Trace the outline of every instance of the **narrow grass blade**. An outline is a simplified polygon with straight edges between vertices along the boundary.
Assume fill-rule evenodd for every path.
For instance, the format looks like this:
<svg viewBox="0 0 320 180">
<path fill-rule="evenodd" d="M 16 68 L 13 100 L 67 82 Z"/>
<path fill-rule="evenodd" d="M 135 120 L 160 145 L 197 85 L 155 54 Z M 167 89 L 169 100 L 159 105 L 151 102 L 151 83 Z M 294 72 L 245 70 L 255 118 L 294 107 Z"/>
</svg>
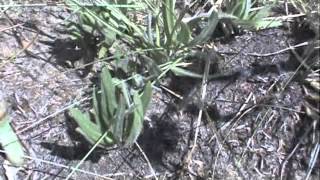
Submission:
<svg viewBox="0 0 320 180">
<path fill-rule="evenodd" d="M 241 19 L 248 19 L 249 17 L 249 13 L 251 9 L 252 5 L 252 4 L 251 0 L 244 0 L 243 4 L 243 8 L 242 11 L 243 11 L 240 16 L 241 17 L 243 18 Z"/>
<path fill-rule="evenodd" d="M 232 14 L 240 18 L 241 19 L 248 19 L 251 6 L 252 6 L 251 4 L 251 0 L 241 0 L 239 1 L 234 4 L 233 3 L 235 2 L 229 2 L 232 4 L 231 7 L 234 6 L 231 11 L 231 15 Z"/>
<path fill-rule="evenodd" d="M 112 133 L 117 141 L 118 142 L 122 142 L 123 133 L 124 129 L 124 123 L 125 117 L 126 103 L 123 96 L 121 94 L 119 100 L 119 105 L 115 114 L 115 123 L 113 127 L 113 131 Z"/>
<path fill-rule="evenodd" d="M 111 14 L 117 19 L 121 22 L 124 22 L 127 26 L 132 28 L 136 34 L 137 33 L 139 36 L 143 36 L 143 32 L 142 29 L 137 26 L 136 23 L 133 22 L 124 15 L 119 9 L 112 7 L 108 8 L 111 10 Z"/>
<path fill-rule="evenodd" d="M 170 38 L 175 25 L 175 15 L 174 11 L 175 5 L 175 0 L 163 0 L 162 7 L 163 18 L 164 24 L 164 30 L 167 38 L 169 38 Z M 167 40 L 170 41 L 169 39 Z"/>
<path fill-rule="evenodd" d="M 127 130 L 129 133 L 125 143 L 126 146 L 133 144 L 137 139 L 139 135 L 142 130 L 143 126 L 143 108 L 141 100 L 138 94 L 138 92 L 134 92 L 133 99 L 134 103 L 133 118 L 131 123 L 130 121 L 130 124 Z"/>
<path fill-rule="evenodd" d="M 90 15 L 95 19 L 96 19 L 99 24 L 103 27 L 107 28 L 110 31 L 112 31 L 122 37 L 127 39 L 128 40 L 132 41 L 132 37 L 120 31 L 118 28 L 114 27 L 107 22 L 98 15 L 93 11 L 88 8 L 84 7 L 82 7 L 85 11 L 86 12 Z M 79 6 L 80 6 L 79 2 L 78 2 L 75 0 L 71 0 L 73 3 Z"/>
</svg>

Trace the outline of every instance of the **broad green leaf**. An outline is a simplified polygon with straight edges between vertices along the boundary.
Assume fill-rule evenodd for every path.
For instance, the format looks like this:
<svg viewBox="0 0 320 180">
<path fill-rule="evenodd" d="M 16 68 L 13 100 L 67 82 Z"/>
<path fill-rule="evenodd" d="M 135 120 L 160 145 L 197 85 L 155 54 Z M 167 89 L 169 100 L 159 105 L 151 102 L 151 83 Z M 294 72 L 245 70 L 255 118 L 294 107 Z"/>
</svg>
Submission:
<svg viewBox="0 0 320 180">
<path fill-rule="evenodd" d="M 177 36 L 177 40 L 182 43 L 185 44 L 189 43 L 189 41 L 191 37 L 191 33 L 190 29 L 188 25 L 182 22 L 180 22 L 181 29 L 180 30 L 180 31 Z"/>
<path fill-rule="evenodd" d="M 10 163 L 11 163 L 16 166 L 22 166 L 24 162 L 23 156 L 24 156 L 23 148 L 17 136 L 11 126 L 9 122 L 9 119 L 7 115 L 5 113 L 3 117 L 0 117 L 0 144 L 5 152 L 6 154 L 6 156 Z M 3 110 L 0 104 L 0 111 Z"/>
<path fill-rule="evenodd" d="M 104 124 L 108 127 L 111 125 L 112 121 L 111 122 L 112 114 L 110 114 L 109 110 L 107 94 L 107 90 L 104 89 L 104 84 L 102 79 L 100 83 L 101 91 L 101 97 L 99 101 L 100 108 L 99 106 L 100 112 L 100 117 L 101 115 L 103 122 L 104 120 Z"/>
<path fill-rule="evenodd" d="M 123 81 L 121 81 L 120 84 L 123 95 L 128 107 L 130 106 L 131 102 L 130 92 L 129 92 L 127 84 Z"/>
<path fill-rule="evenodd" d="M 95 142 L 95 137 L 91 137 L 80 128 L 78 126 L 76 129 L 76 132 L 83 136 L 90 144 L 95 144 L 96 140 Z M 104 145 L 104 143 L 100 144 L 103 145 Z"/>
<path fill-rule="evenodd" d="M 179 76 L 183 76 L 195 78 L 202 78 L 203 76 L 203 75 L 189 71 L 185 69 L 175 66 L 176 67 L 172 67 L 171 70 L 175 75 Z"/>
<path fill-rule="evenodd" d="M 107 128 L 102 116 L 100 106 L 100 101 L 101 97 L 98 98 L 98 94 L 95 87 L 93 89 L 93 106 L 95 121 L 101 132 L 104 130 L 108 129 Z"/>
<path fill-rule="evenodd" d="M 152 95 L 152 86 L 150 82 L 148 82 L 145 87 L 142 95 L 141 96 L 141 100 L 143 108 L 143 113 L 144 115 L 146 111 L 151 99 Z"/>
<path fill-rule="evenodd" d="M 102 69 L 101 80 L 102 84 L 101 85 L 102 95 L 101 99 L 102 98 L 101 104 L 103 109 L 102 108 L 102 112 L 104 115 L 110 118 L 114 115 L 115 110 L 117 107 L 117 103 L 115 93 L 115 86 L 112 79 L 111 75 L 107 67 L 105 67 Z M 103 119 L 106 121 L 111 121 L 111 119 Z M 107 114 L 106 109 L 108 112 Z M 106 115 L 108 114 L 108 116 Z"/>
<path fill-rule="evenodd" d="M 144 113 L 143 108 L 143 104 L 137 91 L 135 93 L 134 91 L 133 98 L 135 106 L 134 110 L 135 109 L 139 114 L 141 119 L 141 123 L 143 120 L 143 111 Z"/>
<path fill-rule="evenodd" d="M 71 108 L 69 111 L 69 114 L 72 119 L 76 121 L 83 135 L 91 142 L 96 142 L 104 133 L 104 132 L 102 133 L 97 125 L 92 122 L 88 113 L 84 113 L 79 110 L 75 108 Z M 106 137 L 104 142 L 107 144 L 109 144 L 113 143 L 113 140 L 111 138 L 107 137 Z"/>
<path fill-rule="evenodd" d="M 103 46 L 99 49 L 98 54 L 98 58 L 101 59 L 106 57 L 107 56 L 108 48 L 104 46 Z"/>
<path fill-rule="evenodd" d="M 255 25 L 255 28 L 259 30 L 259 29 L 263 29 L 270 28 L 278 27 L 282 26 L 282 22 L 278 20 L 258 20 L 260 21 L 256 21 L 254 27 Z"/>
<path fill-rule="evenodd" d="M 85 132 L 90 132 L 87 134 L 97 135 L 97 139 L 101 134 L 101 132 L 98 127 L 98 126 L 91 121 L 89 113 L 87 112 L 84 113 L 79 110 L 80 109 L 75 108 L 71 108 L 68 113 L 71 118 L 76 121 L 80 128 Z"/>
</svg>

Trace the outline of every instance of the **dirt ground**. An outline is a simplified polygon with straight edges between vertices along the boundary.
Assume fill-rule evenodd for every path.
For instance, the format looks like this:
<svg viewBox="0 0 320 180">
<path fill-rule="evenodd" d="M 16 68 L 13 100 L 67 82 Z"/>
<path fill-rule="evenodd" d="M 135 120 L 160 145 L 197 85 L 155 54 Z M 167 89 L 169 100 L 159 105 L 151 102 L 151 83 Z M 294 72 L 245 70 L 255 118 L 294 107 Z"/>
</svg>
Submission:
<svg viewBox="0 0 320 180">
<path fill-rule="evenodd" d="M 290 66 L 290 50 L 267 55 L 288 48 L 288 43 L 295 44 L 288 29 L 283 27 L 255 32 L 247 32 L 224 44 L 215 42 L 221 57 L 214 63 L 219 73 L 235 73 L 232 77 L 211 80 L 208 84 L 206 102 L 210 119 L 204 114 L 199 125 L 197 105 L 200 89 L 186 102 L 182 102 L 161 88 L 154 89 L 152 102 L 146 116 L 145 128 L 138 141 L 143 151 L 135 145 L 130 148 L 119 147 L 95 150 L 74 175 L 72 179 L 154 179 L 151 166 L 157 176 L 166 179 L 281 179 L 304 179 L 308 171 L 308 166 L 313 145 L 309 121 L 302 111 L 303 94 L 300 81 L 292 80 L 294 69 L 284 68 Z M 93 75 L 82 78 L 73 70 L 59 65 L 49 52 L 49 47 L 40 42 L 57 39 L 55 28 L 61 21 L 57 16 L 66 16 L 64 8 L 54 7 L 8 9 L 0 18 L 0 30 L 17 24 L 15 28 L 0 32 L 0 93 L 10 104 L 9 114 L 14 128 L 22 141 L 27 155 L 25 168 L 19 172 L 19 179 L 64 179 L 71 171 L 69 167 L 74 166 L 83 158 L 90 148 L 89 144 L 74 132 L 74 125 L 65 115 L 68 107 L 90 104 L 88 92 L 92 84 Z M 169 79 L 167 85 L 186 97 L 192 92 L 186 90 L 198 87 L 196 82 L 180 78 L 174 80 Z M 320 179 L 320 163 L 319 158 L 309 178 Z M 0 177 L 5 178 L 5 169 L 0 167 Z M 198 131 L 196 146 L 194 150 L 194 135 Z M 145 161 L 144 153 L 150 162 Z M 0 161 L 5 160 L 0 156 Z"/>
</svg>

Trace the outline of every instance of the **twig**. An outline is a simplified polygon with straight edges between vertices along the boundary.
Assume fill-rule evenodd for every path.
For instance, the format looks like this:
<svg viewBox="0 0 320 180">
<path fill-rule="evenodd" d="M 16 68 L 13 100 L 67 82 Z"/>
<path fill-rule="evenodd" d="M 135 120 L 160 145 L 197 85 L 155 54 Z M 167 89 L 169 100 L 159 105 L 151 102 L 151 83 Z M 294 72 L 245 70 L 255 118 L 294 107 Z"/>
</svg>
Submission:
<svg viewBox="0 0 320 180">
<path fill-rule="evenodd" d="M 246 144 L 246 146 L 242 153 L 241 158 L 239 161 L 240 164 L 241 162 L 244 158 L 245 153 L 246 153 L 249 148 L 250 145 L 253 141 L 255 135 L 256 137 L 256 135 L 258 131 L 258 129 L 266 118 L 267 118 L 267 114 L 268 116 L 270 111 L 271 111 L 271 117 L 270 115 L 269 120 L 273 119 L 275 114 L 270 110 L 272 109 L 268 109 L 266 113 L 264 115 L 261 120 L 258 124 L 251 136 L 248 140 Z M 260 116 L 260 112 L 256 118 L 256 122 Z"/>
<path fill-rule="evenodd" d="M 317 161 L 319 154 L 320 150 L 320 146 L 319 141 L 315 146 L 315 147 L 312 152 L 311 157 L 311 159 L 309 163 L 309 166 L 306 177 L 304 178 L 307 180 L 308 180 L 310 176 L 314 166 L 315 166 L 315 164 Z"/>
<path fill-rule="evenodd" d="M 91 154 L 102 141 L 108 134 L 109 136 L 109 132 L 107 130 L 99 139 L 94 145 L 81 160 L 72 170 L 65 179 L 65 180 L 69 180 L 76 171 L 76 170 L 80 169 L 79 168 L 83 163 Z"/>
<path fill-rule="evenodd" d="M 19 23 L 21 24 L 12 25 L 14 26 L 7 27 L 0 29 L 0 32 L 2 32 L 18 27 L 24 25 L 24 23 Z"/>
<path fill-rule="evenodd" d="M 300 137 L 299 141 L 291 152 L 285 159 L 282 164 L 280 176 L 280 180 L 283 180 L 284 172 L 285 167 L 288 162 L 294 154 L 302 142 L 306 137 L 311 130 L 312 128 L 312 126 L 309 126 L 305 132 L 302 137 Z"/>
<path fill-rule="evenodd" d="M 34 123 L 27 127 L 19 131 L 18 130 L 16 134 L 20 134 L 31 129 L 44 122 L 50 118 L 51 118 L 59 114 L 76 105 L 79 104 L 84 101 L 89 99 L 91 98 L 84 98 L 79 101 L 71 104 L 51 114 L 47 116 L 42 119 L 41 119 L 35 123 Z"/>
<path fill-rule="evenodd" d="M 227 123 L 221 127 L 221 130 L 225 129 L 225 128 L 235 120 L 235 123 L 242 118 L 242 116 L 249 112 L 253 108 L 246 108 L 250 105 L 249 102 L 252 98 L 253 97 L 253 93 L 251 91 L 250 93 L 246 99 L 244 103 L 243 102 L 239 110 L 236 114 L 230 121 L 231 122 Z M 229 132 L 225 138 L 226 139 L 230 133 Z M 253 107 L 257 106 L 255 105 L 257 104 L 252 104 Z M 231 130 L 233 128 L 232 126 Z M 211 137 L 210 141 L 212 139 Z"/>
<path fill-rule="evenodd" d="M 230 131 L 225 135 L 224 139 L 220 138 L 222 140 L 218 140 L 218 138 L 220 137 L 216 136 L 218 141 L 221 141 L 221 146 L 220 146 L 218 151 L 216 157 L 213 167 L 212 179 L 213 177 L 214 179 L 214 174 L 216 167 L 219 155 L 220 155 L 222 148 L 230 152 L 231 153 L 229 153 L 232 158 L 234 166 L 238 168 L 238 170 L 242 175 L 244 174 L 241 170 L 234 157 L 234 156 L 231 151 L 227 146 L 227 144 L 225 144 L 227 139 L 231 133 L 231 131 Z M 245 109 L 248 105 L 247 103 L 249 102 L 253 95 L 253 93 L 250 93 L 245 102 L 247 102 L 241 106 L 238 113 L 230 120 L 231 123 L 234 119 L 235 121 L 231 128 L 229 129 L 233 129 L 234 127 L 241 118 L 252 110 L 257 105 L 253 105 L 253 107 Z M 209 141 L 209 142 L 213 140 L 213 136 Z M 220 128 L 223 129 L 223 128 L 224 127 Z M 226 126 L 228 125 L 223 125 Z M 217 133 L 218 134 L 219 130 Z M 226 147 L 224 147 L 225 145 Z"/>
<path fill-rule="evenodd" d="M 136 141 L 135 144 L 143 156 L 146 161 L 153 176 L 156 180 L 158 180 L 158 179 L 154 170 L 147 156 L 144 152 L 140 146 Z"/>
<path fill-rule="evenodd" d="M 211 59 L 209 58 L 212 56 L 208 56 L 206 59 L 205 69 L 203 78 L 202 83 L 202 87 L 201 102 L 201 106 L 199 109 L 198 117 L 197 122 L 196 129 L 194 137 L 193 145 L 191 150 L 188 155 L 187 161 L 188 163 L 188 168 L 192 159 L 193 152 L 195 151 L 197 145 L 197 141 L 199 133 L 199 128 L 201 124 L 201 122 L 203 111 L 203 106 L 206 95 L 207 86 L 207 82 L 210 70 Z M 216 53 L 213 51 L 216 51 L 213 48 L 211 53 Z"/>
<path fill-rule="evenodd" d="M 301 43 L 293 46 L 287 47 L 289 48 L 282 49 L 278 51 L 264 54 L 254 53 L 246 53 L 244 54 L 250 56 L 265 57 L 272 56 L 280 54 L 285 52 L 288 51 L 292 50 L 294 48 L 306 46 L 310 44 L 311 43 L 305 42 L 303 43 Z"/>
<path fill-rule="evenodd" d="M 307 14 L 301 13 L 298 14 L 295 14 L 283 16 L 275 17 L 268 17 L 262 19 L 264 20 L 286 20 L 299 17 L 304 16 Z"/>
<path fill-rule="evenodd" d="M 75 169 L 75 171 L 85 174 L 89 175 L 103 179 L 113 180 L 113 179 L 109 177 L 120 176 L 126 175 L 126 173 L 118 173 L 110 174 L 100 175 L 95 173 L 80 169 L 76 169 L 72 167 L 61 164 L 56 163 L 41 159 L 32 157 L 27 155 L 24 155 L 23 158 L 38 161 L 47 164 L 66 169 Z M 6 153 L 6 151 L 0 150 L 0 153 Z"/>
<path fill-rule="evenodd" d="M 285 92 L 284 91 L 294 77 L 302 67 L 303 65 L 304 67 L 307 61 L 311 55 L 311 53 L 310 53 L 305 57 L 302 59 L 302 57 L 297 54 L 294 49 L 291 49 L 293 52 L 295 56 L 298 60 L 300 63 L 300 64 L 297 68 L 294 73 L 288 80 L 282 89 L 283 90 L 279 93 Z M 310 43 L 306 42 L 304 42 L 308 44 Z"/>
<path fill-rule="evenodd" d="M 223 141 L 221 135 L 216 126 L 215 122 L 214 121 L 216 120 L 212 120 L 210 116 L 207 111 L 208 110 L 205 110 L 205 114 L 207 118 L 211 123 L 212 124 L 211 127 L 213 131 L 213 132 L 215 135 L 217 141 L 218 147 L 219 148 L 218 151 L 216 158 L 213 165 L 212 175 L 212 179 L 214 179 L 215 169 L 217 161 L 217 159 L 223 146 L 222 147 Z M 209 140 L 209 142 L 212 141 L 213 137 Z"/>
</svg>

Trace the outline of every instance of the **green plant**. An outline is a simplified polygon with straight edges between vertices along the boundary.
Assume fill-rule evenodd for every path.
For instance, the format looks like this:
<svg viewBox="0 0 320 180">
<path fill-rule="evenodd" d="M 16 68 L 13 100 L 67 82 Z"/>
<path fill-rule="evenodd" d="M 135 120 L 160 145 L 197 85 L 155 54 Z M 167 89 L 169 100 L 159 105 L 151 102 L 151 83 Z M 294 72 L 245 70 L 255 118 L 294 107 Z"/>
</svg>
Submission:
<svg viewBox="0 0 320 180">
<path fill-rule="evenodd" d="M 186 57 L 194 55 L 193 50 L 196 46 L 204 44 L 210 39 L 220 20 L 224 18 L 229 18 L 238 23 L 248 24 L 254 27 L 262 27 L 262 18 L 266 16 L 268 11 L 259 10 L 254 13 L 252 9 L 253 3 L 249 0 L 242 0 L 235 4 L 231 2 L 227 8 L 227 13 L 213 9 L 204 17 L 196 17 L 189 21 L 184 21 L 186 10 L 182 10 L 176 17 L 176 0 L 167 0 L 155 1 L 145 0 L 141 3 L 130 1 L 108 1 L 108 3 L 100 4 L 93 6 L 83 6 L 75 0 L 69 0 L 70 8 L 78 14 L 79 22 L 69 21 L 68 28 L 72 36 L 77 39 L 82 37 L 83 32 L 79 31 L 81 28 L 88 32 L 99 34 L 104 39 L 99 43 L 98 54 L 99 59 L 106 59 L 112 49 L 116 58 L 113 58 L 107 62 L 117 72 L 120 68 L 124 73 L 126 78 L 131 78 L 139 76 L 143 80 L 150 80 L 155 83 L 166 75 L 170 71 L 179 76 L 185 76 L 195 78 L 202 78 L 202 74 L 188 70 L 184 67 L 190 65 Z M 150 99 L 151 89 L 151 85 L 147 83 L 143 95 L 138 95 L 137 92 L 131 93 L 132 87 L 119 79 L 115 78 L 111 78 L 110 74 L 105 68 L 102 74 L 101 95 L 97 94 L 95 90 L 93 96 L 94 121 L 90 120 L 90 113 L 83 113 L 77 109 L 71 109 L 70 114 L 77 122 L 80 127 L 78 131 L 82 133 L 90 142 L 96 142 L 106 131 L 111 132 L 105 139 L 102 145 L 108 145 L 123 141 L 127 144 L 133 143 L 136 139 L 142 128 L 142 121 L 146 106 Z M 122 58 L 128 54 L 119 52 L 127 50 L 139 53 L 135 57 L 126 61 Z M 136 20 L 137 10 L 143 14 L 147 14 L 145 20 L 139 21 Z M 198 34 L 194 33 L 192 29 L 199 24 L 204 24 Z M 143 105 L 141 109 L 139 103 Z"/>
<path fill-rule="evenodd" d="M 137 90 L 128 87 L 127 83 L 116 78 L 112 78 L 109 70 L 105 67 L 102 71 L 101 78 L 102 76 L 101 84 L 101 95 L 94 89 L 93 96 L 93 111 L 83 113 L 79 109 L 75 108 L 70 109 L 69 114 L 77 123 L 79 126 L 76 130 L 83 135 L 87 140 L 93 144 L 106 132 L 109 132 L 100 145 L 105 146 L 123 142 L 127 145 L 134 143 L 142 130 L 143 124 L 143 118 L 151 98 L 152 90 L 150 81 L 146 84 L 144 89 L 141 93 Z"/>
<path fill-rule="evenodd" d="M 200 45 L 209 40 L 219 20 L 216 12 L 213 12 L 206 20 L 207 24 L 198 35 L 192 34 L 191 25 L 182 21 L 185 13 L 183 10 L 176 18 L 175 7 L 175 1 L 169 0 L 164 0 L 159 2 L 145 1 L 142 12 L 149 12 L 147 25 L 135 23 L 131 17 L 135 12 L 131 12 L 132 8 L 128 8 L 124 11 L 116 1 L 110 1 L 110 4 L 104 4 L 104 6 L 83 7 L 74 0 L 69 1 L 79 5 L 70 7 L 79 14 L 80 23 L 86 31 L 91 32 L 97 31 L 104 36 L 105 40 L 99 44 L 100 46 L 98 53 L 100 58 L 107 56 L 109 49 L 121 49 L 124 42 L 132 50 L 138 52 L 143 56 L 138 60 L 142 63 L 135 63 L 138 67 L 142 64 L 143 68 L 147 68 L 148 72 L 151 77 L 157 77 L 164 72 L 180 70 L 180 65 L 184 64 L 185 57 L 190 55 L 190 48 Z M 77 22 L 71 22 L 68 27 L 72 35 L 76 38 L 82 38 L 82 34 L 76 29 L 79 29 Z M 135 72 L 138 68 L 132 68 Z M 184 74 L 189 75 L 190 73 Z"/>
<path fill-rule="evenodd" d="M 23 156 L 24 156 L 23 148 L 17 136 L 11 126 L 9 118 L 7 114 L 7 110 L 6 103 L 2 100 L 0 98 L 0 143 L 2 147 L 6 154 L 7 158 L 11 164 L 15 165 L 16 166 L 22 166 L 24 162 Z"/>
<path fill-rule="evenodd" d="M 241 0 L 237 1 L 233 0 L 226 0 L 225 3 L 225 13 L 229 14 L 235 17 L 232 19 L 234 23 L 240 25 L 245 28 L 250 29 L 263 29 L 267 28 L 278 27 L 282 25 L 282 21 L 274 19 L 266 19 L 270 14 L 272 5 L 266 5 L 259 7 L 254 7 L 258 2 L 257 0 L 251 1 L 253 0 Z"/>
</svg>

